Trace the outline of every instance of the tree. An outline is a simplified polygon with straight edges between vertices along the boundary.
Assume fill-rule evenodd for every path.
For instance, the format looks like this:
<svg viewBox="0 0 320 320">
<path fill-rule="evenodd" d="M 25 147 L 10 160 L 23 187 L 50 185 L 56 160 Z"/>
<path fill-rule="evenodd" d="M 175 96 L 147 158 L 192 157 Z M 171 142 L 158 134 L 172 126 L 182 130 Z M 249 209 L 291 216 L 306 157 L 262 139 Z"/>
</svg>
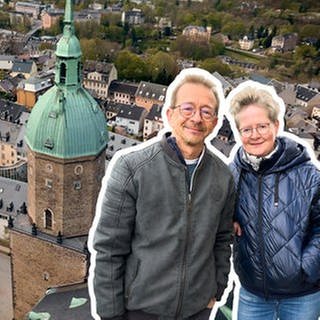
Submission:
<svg viewBox="0 0 320 320">
<path fill-rule="evenodd" d="M 105 27 L 109 27 L 110 25 L 109 19 L 109 15 L 103 14 L 101 16 L 100 24 Z"/>
<path fill-rule="evenodd" d="M 107 26 L 114 25 L 118 25 L 116 24 L 121 23 L 121 14 L 115 13 L 105 13 L 107 14 L 102 14 L 101 19 L 101 24 L 107 27 Z"/>
<path fill-rule="evenodd" d="M 150 55 L 147 60 L 148 69 L 151 76 L 151 80 L 156 83 L 159 83 L 167 85 L 170 84 L 178 72 L 176 63 L 173 57 L 167 53 L 159 51 L 154 54 Z"/>
<path fill-rule="evenodd" d="M 194 59 L 195 60 L 201 60 L 224 53 L 224 46 L 222 43 L 215 41 L 211 41 L 208 43 L 205 41 L 197 42 L 189 39 L 185 36 L 182 35 L 177 37 L 176 41 L 173 44 L 172 42 L 171 51 L 177 51 L 181 57 Z"/>
<path fill-rule="evenodd" d="M 222 22 L 222 17 L 220 13 L 214 12 L 209 12 L 206 16 L 207 22 L 208 20 L 208 25 L 212 27 L 213 30 L 219 30 L 221 28 Z"/>
<path fill-rule="evenodd" d="M 257 38 L 260 39 L 264 37 L 265 35 L 265 30 L 264 26 L 261 25 L 258 29 L 257 32 Z"/>
<path fill-rule="evenodd" d="M 210 43 L 210 56 L 213 57 L 220 55 L 223 55 L 225 51 L 225 45 L 221 42 L 215 40 L 211 40 Z"/>
<path fill-rule="evenodd" d="M 294 70 L 296 75 L 303 75 L 311 77 L 315 75 L 319 75 L 320 65 L 320 60 L 316 58 L 318 54 L 316 48 L 312 46 L 304 45 L 303 46 L 299 46 L 296 50 L 293 56 L 294 61 L 295 65 L 295 70 Z"/>
<path fill-rule="evenodd" d="M 208 58 L 201 62 L 199 66 L 204 69 L 210 72 L 210 73 L 217 72 L 222 75 L 225 76 L 230 76 L 232 73 L 232 71 L 228 65 L 222 63 L 220 59 L 214 58 Z"/>
<path fill-rule="evenodd" d="M 232 39 L 237 39 L 241 38 L 245 33 L 246 35 L 246 27 L 242 21 L 231 21 L 223 26 L 221 30 L 223 34 L 229 35 L 228 36 Z"/>
<path fill-rule="evenodd" d="M 268 36 L 266 38 L 264 42 L 264 46 L 265 48 L 269 48 L 271 46 L 272 42 L 272 38 L 276 35 L 277 29 L 277 28 L 275 25 L 272 30 Z"/>
<path fill-rule="evenodd" d="M 139 56 L 130 52 L 126 50 L 122 50 L 124 51 L 119 52 L 115 61 L 115 65 L 118 71 L 118 75 L 120 79 L 132 80 L 133 81 L 149 80 L 150 78 L 147 65 Z"/>
<path fill-rule="evenodd" d="M 114 60 L 114 57 L 119 50 L 121 46 L 117 43 L 99 39 L 80 39 L 80 43 L 82 52 L 82 59 L 83 61 L 88 60 L 109 61 L 110 62 Z"/>
<path fill-rule="evenodd" d="M 253 25 L 251 25 L 248 32 L 248 36 L 253 39 L 255 35 L 255 30 Z"/>
<path fill-rule="evenodd" d="M 186 26 L 191 25 L 195 25 L 195 21 L 196 19 L 194 14 L 193 13 L 193 12 L 188 11 L 184 11 L 183 14 L 182 14 L 177 17 L 177 22 L 176 20 L 177 25 Z"/>
<path fill-rule="evenodd" d="M 131 31 L 131 42 L 133 47 L 136 45 L 137 41 L 137 37 L 135 28 L 132 28 Z"/>
<path fill-rule="evenodd" d="M 0 12 L 0 28 L 6 28 L 10 26 L 10 18 L 9 14 L 4 12 Z"/>
<path fill-rule="evenodd" d="M 107 39 L 114 42 L 122 43 L 124 36 L 124 29 L 121 27 L 115 25 L 111 25 L 105 29 L 105 33 L 104 35 L 105 39 Z"/>
<path fill-rule="evenodd" d="M 90 21 L 86 22 L 83 22 L 75 23 L 75 27 L 76 33 L 79 38 L 85 38 L 90 39 L 95 38 L 99 38 L 101 39 L 103 35 L 103 32 L 104 28 L 98 22 L 94 21 Z"/>
<path fill-rule="evenodd" d="M 39 46 L 39 51 L 49 50 L 53 50 L 55 49 L 55 45 L 51 44 L 53 43 L 45 42 L 41 42 Z"/>
<path fill-rule="evenodd" d="M 307 38 L 313 38 L 320 39 L 319 32 L 319 25 L 307 24 L 308 25 L 303 25 L 300 30 L 299 34 L 302 39 Z"/>
<path fill-rule="evenodd" d="M 294 60 L 297 61 L 302 60 L 308 58 L 313 59 L 317 57 L 317 51 L 314 47 L 306 45 L 298 46 L 294 54 Z"/>
</svg>

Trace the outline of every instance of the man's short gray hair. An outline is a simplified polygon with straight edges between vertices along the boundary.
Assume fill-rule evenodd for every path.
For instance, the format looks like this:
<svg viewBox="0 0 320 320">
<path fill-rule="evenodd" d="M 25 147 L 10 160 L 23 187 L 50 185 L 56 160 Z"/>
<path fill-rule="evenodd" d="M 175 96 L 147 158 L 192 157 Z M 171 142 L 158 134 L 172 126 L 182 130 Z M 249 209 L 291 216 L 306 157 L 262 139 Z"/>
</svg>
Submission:
<svg viewBox="0 0 320 320">
<path fill-rule="evenodd" d="M 197 68 L 188 68 L 183 70 L 179 73 L 175 79 L 169 86 L 167 92 L 166 100 L 164 105 L 166 109 L 175 106 L 177 92 L 181 86 L 187 83 L 201 84 L 212 90 L 212 91 L 217 102 L 216 111 L 218 113 L 220 101 L 220 95 L 218 87 L 220 83 L 214 76 L 207 71 L 203 69 Z"/>
</svg>

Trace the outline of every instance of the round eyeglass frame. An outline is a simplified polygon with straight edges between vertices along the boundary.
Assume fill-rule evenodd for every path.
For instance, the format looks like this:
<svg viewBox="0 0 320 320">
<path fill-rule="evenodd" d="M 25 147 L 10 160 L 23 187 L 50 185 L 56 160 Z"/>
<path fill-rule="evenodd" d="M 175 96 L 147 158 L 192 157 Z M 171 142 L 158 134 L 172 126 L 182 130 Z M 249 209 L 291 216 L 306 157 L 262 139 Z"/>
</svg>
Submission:
<svg viewBox="0 0 320 320">
<path fill-rule="evenodd" d="M 193 104 L 189 103 L 184 103 L 171 107 L 171 109 L 179 109 L 179 112 L 181 116 L 187 119 L 191 118 L 196 114 L 197 110 L 196 108 Z M 207 107 L 200 107 L 199 111 L 200 113 L 201 118 L 205 121 L 209 121 L 214 120 L 217 116 L 217 111 L 210 107 L 205 106 Z M 192 114 L 191 112 L 189 116 L 185 114 L 183 109 L 181 108 L 183 105 L 187 105 L 193 108 Z M 203 113 L 202 109 L 204 108 L 208 109 L 212 109 L 213 113 Z"/>
<path fill-rule="evenodd" d="M 239 129 L 239 132 L 242 137 L 246 138 L 250 138 L 252 135 L 254 130 L 260 135 L 262 136 L 267 134 L 270 130 L 270 127 L 272 123 L 259 123 L 261 124 L 257 124 L 257 126 L 253 128 L 243 128 Z"/>
</svg>

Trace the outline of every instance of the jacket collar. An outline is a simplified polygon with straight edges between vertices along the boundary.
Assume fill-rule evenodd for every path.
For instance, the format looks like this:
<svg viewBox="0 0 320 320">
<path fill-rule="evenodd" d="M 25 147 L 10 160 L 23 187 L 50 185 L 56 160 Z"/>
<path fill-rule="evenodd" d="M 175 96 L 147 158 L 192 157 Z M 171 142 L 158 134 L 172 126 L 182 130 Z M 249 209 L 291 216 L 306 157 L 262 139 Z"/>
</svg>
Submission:
<svg viewBox="0 0 320 320">
<path fill-rule="evenodd" d="M 177 163 L 181 163 L 186 166 L 186 163 L 182 154 L 177 144 L 175 139 L 172 135 L 171 132 L 166 132 L 163 136 L 160 143 L 165 152 Z M 206 147 L 204 144 L 204 148 L 199 158 L 199 164 L 203 157 L 206 152 Z"/>
<path fill-rule="evenodd" d="M 284 136 L 280 136 L 276 138 L 278 147 L 276 151 L 270 158 L 262 160 L 259 167 L 258 173 L 272 173 L 286 170 L 293 167 L 310 160 L 310 157 L 305 147 L 292 139 Z M 243 146 L 238 151 L 236 155 L 234 160 L 236 165 L 245 170 L 252 171 L 252 166 L 243 160 Z"/>
</svg>

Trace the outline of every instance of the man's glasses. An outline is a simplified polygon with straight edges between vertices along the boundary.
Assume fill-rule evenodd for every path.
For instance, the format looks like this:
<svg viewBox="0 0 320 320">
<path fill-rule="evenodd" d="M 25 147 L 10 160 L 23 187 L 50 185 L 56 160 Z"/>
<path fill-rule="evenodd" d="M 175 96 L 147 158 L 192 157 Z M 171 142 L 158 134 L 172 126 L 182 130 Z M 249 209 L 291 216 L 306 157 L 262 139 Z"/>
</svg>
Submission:
<svg viewBox="0 0 320 320">
<path fill-rule="evenodd" d="M 183 103 L 181 104 L 170 108 L 174 109 L 178 108 L 181 115 L 182 116 L 187 119 L 193 117 L 197 111 L 197 109 L 193 104 L 189 103 Z M 201 117 L 204 121 L 208 121 L 212 120 L 217 116 L 216 111 L 212 108 L 208 106 L 203 106 L 199 109 Z"/>
<path fill-rule="evenodd" d="M 238 129 L 242 137 L 247 138 L 251 137 L 253 133 L 253 132 L 255 129 L 257 133 L 261 135 L 265 135 L 268 133 L 269 133 L 271 123 L 263 123 L 259 124 L 254 128 L 249 127 L 245 128 Z"/>
</svg>

